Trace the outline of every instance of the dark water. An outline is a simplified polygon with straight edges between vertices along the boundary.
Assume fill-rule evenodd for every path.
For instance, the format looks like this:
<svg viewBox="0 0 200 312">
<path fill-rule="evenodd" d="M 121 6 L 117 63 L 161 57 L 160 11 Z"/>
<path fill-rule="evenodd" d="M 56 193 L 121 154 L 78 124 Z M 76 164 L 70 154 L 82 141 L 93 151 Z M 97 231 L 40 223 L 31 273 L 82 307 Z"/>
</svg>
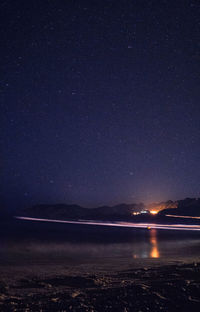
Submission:
<svg viewBox="0 0 200 312">
<path fill-rule="evenodd" d="M 50 267 L 55 268 L 59 266 L 69 269 L 86 267 L 106 269 L 143 266 L 165 264 L 181 261 L 186 262 L 200 261 L 200 232 L 155 230 L 142 229 L 110 228 L 97 226 L 73 225 L 58 225 L 18 221 L 12 224 L 2 226 L 0 233 L 0 262 L 1 270 L 7 270 L 14 267 L 27 267 L 31 268 L 36 266 L 49 268 Z"/>
</svg>

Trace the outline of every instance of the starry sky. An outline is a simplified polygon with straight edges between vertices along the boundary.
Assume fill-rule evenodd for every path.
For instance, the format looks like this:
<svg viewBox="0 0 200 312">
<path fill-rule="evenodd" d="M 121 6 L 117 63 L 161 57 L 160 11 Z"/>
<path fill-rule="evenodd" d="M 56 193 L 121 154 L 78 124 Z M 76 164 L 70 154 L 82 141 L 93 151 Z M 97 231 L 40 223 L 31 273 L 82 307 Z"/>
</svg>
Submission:
<svg viewBox="0 0 200 312">
<path fill-rule="evenodd" d="M 0 118 L 1 136 L 1 202 L 7 207 L 13 207 L 44 203 L 75 203 L 90 207 L 106 204 L 111 205 L 123 202 L 130 203 L 141 201 L 148 202 L 199 196 L 200 166 L 200 2 L 193 0 L 168 1 L 118 0 L 93 0 L 89 1 L 79 0 L 28 0 L 10 1 L 3 0 L 0 5 L 1 9 L 1 85 L 0 92 L 2 113 Z"/>
</svg>

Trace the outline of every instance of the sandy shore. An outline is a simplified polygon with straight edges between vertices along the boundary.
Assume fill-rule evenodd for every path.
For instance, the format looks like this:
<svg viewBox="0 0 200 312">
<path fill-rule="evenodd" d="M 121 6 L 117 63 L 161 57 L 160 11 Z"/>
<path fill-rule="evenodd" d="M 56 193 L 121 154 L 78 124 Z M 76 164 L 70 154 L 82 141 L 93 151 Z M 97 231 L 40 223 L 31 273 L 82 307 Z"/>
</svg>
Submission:
<svg viewBox="0 0 200 312">
<path fill-rule="evenodd" d="M 98 272 L 94 274 L 82 273 L 70 273 L 56 274 L 48 277 L 31 275 L 27 277 L 6 280 L 3 276 L 0 280 L 0 311 L 61 311 L 86 311 L 90 312 L 117 311 L 121 312 L 136 311 L 198 311 L 200 307 L 200 263 L 172 265 L 151 268 L 145 267 L 138 269 L 106 273 Z"/>
</svg>

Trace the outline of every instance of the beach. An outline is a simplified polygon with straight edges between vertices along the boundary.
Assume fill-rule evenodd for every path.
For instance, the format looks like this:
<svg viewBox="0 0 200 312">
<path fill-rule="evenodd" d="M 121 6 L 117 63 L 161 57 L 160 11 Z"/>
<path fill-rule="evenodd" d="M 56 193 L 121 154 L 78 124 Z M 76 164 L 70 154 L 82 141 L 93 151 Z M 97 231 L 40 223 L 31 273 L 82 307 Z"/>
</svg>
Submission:
<svg viewBox="0 0 200 312">
<path fill-rule="evenodd" d="M 123 312 L 134 311 L 198 311 L 200 306 L 200 263 L 180 264 L 152 267 L 144 267 L 128 270 L 105 272 L 95 272 L 94 274 L 83 272 L 64 272 L 60 272 L 50 275 L 41 274 L 24 276 L 23 278 L 18 277 L 13 279 L 8 279 L 4 278 L 0 279 L 0 311 L 42 311 L 67 311 L 86 311 L 90 312 L 115 311 Z"/>
</svg>

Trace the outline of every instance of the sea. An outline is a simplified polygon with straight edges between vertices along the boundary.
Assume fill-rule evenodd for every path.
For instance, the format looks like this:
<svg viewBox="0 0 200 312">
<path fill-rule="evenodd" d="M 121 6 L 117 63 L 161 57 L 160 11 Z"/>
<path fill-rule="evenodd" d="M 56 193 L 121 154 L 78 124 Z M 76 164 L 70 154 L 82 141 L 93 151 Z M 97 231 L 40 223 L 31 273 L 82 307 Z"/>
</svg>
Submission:
<svg viewBox="0 0 200 312">
<path fill-rule="evenodd" d="M 200 231 L 168 230 L 164 229 L 144 228 L 131 228 L 99 225 L 71 224 L 60 224 L 48 222 L 39 222 L 20 220 L 15 220 L 1 225 L 0 234 L 0 273 L 4 276 L 12 277 L 22 273 L 26 274 L 57 274 L 65 272 L 88 272 L 93 273 L 99 271 L 103 272 L 118 271 L 129 269 L 142 268 L 192 262 L 193 263 L 200 261 Z"/>
</svg>

